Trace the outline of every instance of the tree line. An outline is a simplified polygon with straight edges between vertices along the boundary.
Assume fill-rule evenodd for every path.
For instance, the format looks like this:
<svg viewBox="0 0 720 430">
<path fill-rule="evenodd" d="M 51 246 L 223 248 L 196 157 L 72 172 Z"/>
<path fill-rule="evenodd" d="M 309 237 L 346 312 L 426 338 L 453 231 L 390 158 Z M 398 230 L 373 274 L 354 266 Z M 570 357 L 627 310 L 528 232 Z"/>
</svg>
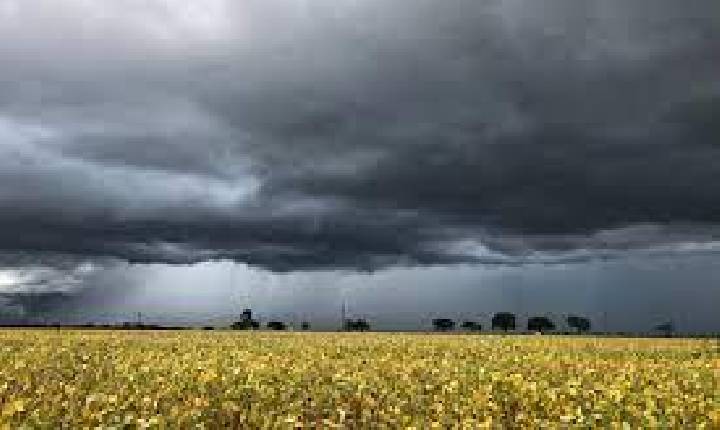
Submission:
<svg viewBox="0 0 720 430">
<path fill-rule="evenodd" d="M 498 312 L 492 317 L 491 324 L 491 330 L 513 331 L 517 329 L 517 320 L 515 314 L 508 312 Z M 545 316 L 534 316 L 527 319 L 526 328 L 528 331 L 539 332 L 544 332 L 556 330 L 556 324 L 549 318 Z M 591 327 L 591 323 L 589 319 L 581 316 L 571 315 L 566 318 L 566 322 L 569 327 L 575 330 L 578 334 L 590 331 Z M 436 331 L 450 331 L 455 330 L 456 323 L 453 319 L 447 318 L 437 318 L 432 320 L 432 325 Z M 482 326 L 479 322 L 473 321 L 463 321 L 460 326 L 463 329 L 469 331 L 482 331 Z"/>
<path fill-rule="evenodd" d="M 517 319 L 515 314 L 508 312 L 499 312 L 494 314 L 491 320 L 491 330 L 513 331 L 517 329 Z M 552 331 L 556 329 L 555 323 L 549 318 L 545 316 L 534 316 L 527 319 L 526 326 L 527 331 L 540 332 Z M 241 315 L 240 320 L 232 324 L 232 328 L 241 330 L 258 329 L 261 325 L 253 318 L 251 309 L 245 309 Z M 567 325 L 579 334 L 591 330 L 591 321 L 587 317 L 571 315 L 566 318 Z M 370 323 L 365 319 L 359 318 L 357 319 L 343 319 L 342 326 L 342 331 L 370 331 Z M 456 321 L 449 318 L 434 318 L 431 323 L 436 331 L 444 332 L 456 330 Z M 460 325 L 461 329 L 467 331 L 482 331 L 482 324 L 475 321 L 465 320 Z M 271 330 L 287 330 L 287 324 L 281 321 L 269 321 L 265 326 Z M 310 330 L 310 322 L 303 321 L 299 327 L 303 330 Z"/>
</svg>

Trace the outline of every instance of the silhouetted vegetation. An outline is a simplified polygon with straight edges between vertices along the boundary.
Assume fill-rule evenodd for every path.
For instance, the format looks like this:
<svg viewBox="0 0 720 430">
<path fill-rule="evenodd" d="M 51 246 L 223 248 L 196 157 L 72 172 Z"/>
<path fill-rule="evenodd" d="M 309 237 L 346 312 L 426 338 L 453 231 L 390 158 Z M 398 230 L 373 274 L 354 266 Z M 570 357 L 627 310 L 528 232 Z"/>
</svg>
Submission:
<svg viewBox="0 0 720 430">
<path fill-rule="evenodd" d="M 672 321 L 668 321 L 666 322 L 655 326 L 655 330 L 662 332 L 666 337 L 670 337 L 674 333 L 675 329 L 674 325 Z"/>
<path fill-rule="evenodd" d="M 445 318 L 438 318 L 432 320 L 433 327 L 437 331 L 449 331 L 454 330 L 455 326 L 455 322 L 451 319 Z"/>
<path fill-rule="evenodd" d="M 578 334 L 585 332 L 590 331 L 591 327 L 591 323 L 589 319 L 584 317 L 576 316 L 572 315 L 567 317 L 567 322 L 568 326 L 575 329 Z"/>
<path fill-rule="evenodd" d="M 234 322 L 231 326 L 232 329 L 241 330 L 246 330 L 255 329 L 259 328 L 259 322 L 252 318 L 252 313 L 251 309 L 245 309 L 241 315 L 241 320 Z"/>
<path fill-rule="evenodd" d="M 505 331 L 511 330 L 515 330 L 516 326 L 516 321 L 514 313 L 504 312 L 498 312 L 493 316 L 491 324 L 493 330 L 497 329 L 501 329 Z"/>
<path fill-rule="evenodd" d="M 279 331 L 286 330 L 286 325 L 284 322 L 280 321 L 271 321 L 266 324 L 268 329 L 275 330 Z"/>
<path fill-rule="evenodd" d="M 208 331 L 228 328 L 228 326 L 218 327 L 210 325 L 182 326 L 169 326 L 143 323 L 138 313 L 135 321 L 122 321 L 111 323 L 103 323 L 88 321 L 80 324 L 57 322 L 28 322 L 20 320 L 9 322 L 0 320 L 0 328 L 36 328 L 75 329 L 144 330 L 201 330 Z M 527 330 L 542 333 L 552 331 L 557 335 L 580 334 L 590 332 L 592 325 L 588 317 L 570 314 L 565 317 L 568 329 L 562 328 L 559 332 L 556 323 L 546 316 L 535 316 L 527 319 Z M 660 324 L 654 325 L 646 332 L 633 332 L 611 331 L 593 332 L 598 335 L 621 337 L 675 337 L 677 328 L 671 319 Z M 467 320 L 456 321 L 449 318 L 436 318 L 431 320 L 434 331 L 443 332 L 461 330 L 468 332 L 482 332 L 483 326 L 479 321 Z M 516 315 L 509 312 L 498 312 L 493 315 L 490 326 L 492 330 L 518 330 Z M 229 328 L 236 330 L 251 330 L 260 328 L 260 323 L 254 319 L 251 309 L 244 309 L 239 320 L 231 324 Z M 281 321 L 271 321 L 262 324 L 270 330 L 284 330 L 293 329 L 309 331 L 312 325 L 306 320 L 299 322 L 288 323 Z M 364 318 L 346 318 L 340 331 L 360 332 L 371 331 L 370 323 Z M 720 338 L 720 333 L 699 333 L 683 333 L 681 337 L 694 338 Z"/>
<path fill-rule="evenodd" d="M 461 326 L 464 330 L 473 331 L 481 331 L 483 326 L 479 323 L 474 321 L 464 321 L 461 325 Z"/>
<path fill-rule="evenodd" d="M 361 332 L 370 330 L 370 325 L 365 319 L 359 318 L 361 319 L 346 319 L 344 323 L 344 331 L 359 331 Z"/>
<path fill-rule="evenodd" d="M 555 330 L 555 325 L 548 317 L 542 316 L 538 316 L 529 318 L 527 324 L 527 328 L 529 331 L 542 332 L 548 331 Z"/>
</svg>

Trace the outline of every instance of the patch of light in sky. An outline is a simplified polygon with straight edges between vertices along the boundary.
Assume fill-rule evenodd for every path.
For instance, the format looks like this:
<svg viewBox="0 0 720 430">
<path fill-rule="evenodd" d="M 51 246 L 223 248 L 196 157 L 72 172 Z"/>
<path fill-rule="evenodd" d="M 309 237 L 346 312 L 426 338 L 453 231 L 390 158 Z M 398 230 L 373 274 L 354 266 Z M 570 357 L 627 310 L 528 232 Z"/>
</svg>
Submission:
<svg viewBox="0 0 720 430">
<path fill-rule="evenodd" d="M 21 280 L 18 276 L 14 271 L 0 271 L 0 289 L 11 287 L 15 286 L 21 282 Z"/>
</svg>

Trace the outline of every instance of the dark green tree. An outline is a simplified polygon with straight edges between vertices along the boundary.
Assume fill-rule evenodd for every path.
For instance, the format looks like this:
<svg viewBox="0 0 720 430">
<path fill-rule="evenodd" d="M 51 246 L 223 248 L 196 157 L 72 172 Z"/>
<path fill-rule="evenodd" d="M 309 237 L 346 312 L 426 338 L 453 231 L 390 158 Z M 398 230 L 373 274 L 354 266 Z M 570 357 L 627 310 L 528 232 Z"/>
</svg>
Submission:
<svg viewBox="0 0 720 430">
<path fill-rule="evenodd" d="M 445 318 L 437 318 L 432 320 L 432 323 L 436 331 L 450 331 L 454 330 L 455 326 L 455 322 L 451 319 Z"/>
<path fill-rule="evenodd" d="M 245 309 L 242 313 L 239 321 L 234 322 L 231 326 L 232 329 L 239 330 L 245 330 L 256 329 L 260 326 L 259 322 L 252 318 L 252 313 L 251 309 Z"/>
<path fill-rule="evenodd" d="M 655 326 L 655 330 L 662 332 L 667 337 L 669 337 L 674 333 L 675 329 L 674 325 L 672 321 L 668 321 L 666 322 Z"/>
<path fill-rule="evenodd" d="M 548 331 L 555 330 L 555 325 L 548 317 L 542 316 L 538 316 L 529 318 L 527 324 L 527 328 L 529 331 L 542 332 Z"/>
<path fill-rule="evenodd" d="M 482 326 L 481 324 L 474 321 L 464 321 L 461 325 L 461 326 L 464 330 L 471 331 L 480 331 L 482 330 Z"/>
<path fill-rule="evenodd" d="M 585 332 L 590 331 L 591 327 L 591 323 L 588 318 L 572 315 L 567 317 L 567 322 L 568 326 L 575 329 L 578 334 Z"/>
<path fill-rule="evenodd" d="M 359 331 L 361 332 L 370 330 L 370 324 L 364 319 L 360 318 L 355 320 L 351 319 L 345 320 L 344 327 L 345 331 Z"/>
<path fill-rule="evenodd" d="M 286 325 L 284 322 L 280 321 L 271 321 L 267 323 L 267 328 L 272 330 L 283 331 L 281 330 L 286 330 Z"/>
<path fill-rule="evenodd" d="M 509 312 L 498 312 L 493 316 L 491 324 L 493 330 L 497 329 L 501 329 L 505 331 L 511 330 L 515 330 L 516 326 L 516 322 L 515 315 Z"/>
</svg>

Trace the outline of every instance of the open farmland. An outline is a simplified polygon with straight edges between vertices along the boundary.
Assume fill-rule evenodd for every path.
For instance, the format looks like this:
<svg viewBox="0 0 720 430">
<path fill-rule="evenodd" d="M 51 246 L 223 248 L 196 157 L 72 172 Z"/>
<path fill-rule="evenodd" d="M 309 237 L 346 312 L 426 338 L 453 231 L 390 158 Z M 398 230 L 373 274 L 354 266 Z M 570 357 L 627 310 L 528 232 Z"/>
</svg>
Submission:
<svg viewBox="0 0 720 430">
<path fill-rule="evenodd" d="M 198 424 L 205 428 L 291 428 L 295 427 L 346 428 L 479 428 L 536 427 L 542 424 L 555 428 L 599 426 L 618 428 L 660 426 L 672 428 L 720 428 L 720 360 L 714 340 L 585 338 L 542 336 L 447 335 L 356 333 L 178 332 L 9 330 L 0 332 L 0 422 L 4 428 L 114 427 L 191 428 Z"/>
</svg>

